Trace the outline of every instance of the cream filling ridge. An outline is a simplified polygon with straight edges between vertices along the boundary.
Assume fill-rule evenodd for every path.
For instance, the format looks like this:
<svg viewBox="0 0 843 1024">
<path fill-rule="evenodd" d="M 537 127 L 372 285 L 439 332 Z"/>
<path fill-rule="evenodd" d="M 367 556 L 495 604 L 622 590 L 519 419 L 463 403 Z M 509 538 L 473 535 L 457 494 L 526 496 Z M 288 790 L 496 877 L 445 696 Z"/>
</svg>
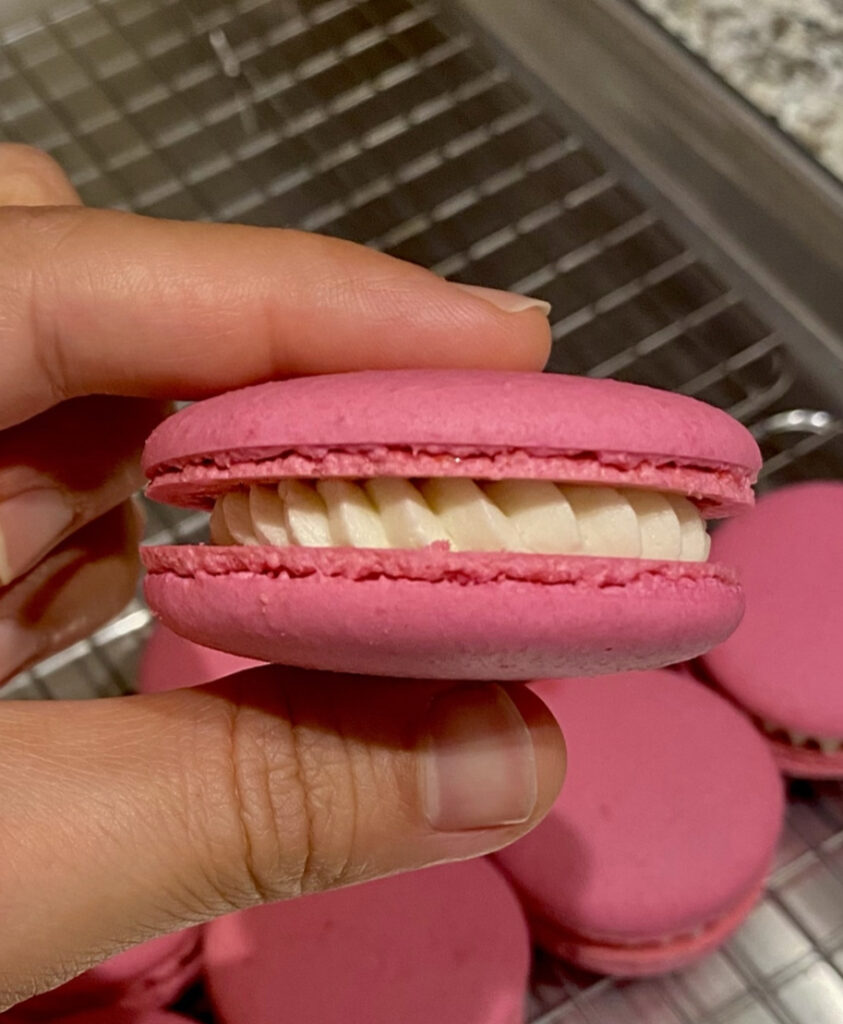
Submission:
<svg viewBox="0 0 843 1024">
<path fill-rule="evenodd" d="M 356 481 L 331 478 L 315 480 L 286 479 L 275 485 L 255 485 L 220 496 L 211 515 L 211 542 L 220 545 L 251 545 L 417 549 L 444 540 L 456 551 L 502 551 L 701 561 L 708 558 L 710 541 L 700 514 L 690 501 L 678 495 L 650 491 L 530 480 L 478 481 L 467 478 L 430 478 L 419 480 L 383 477 Z"/>
<path fill-rule="evenodd" d="M 791 746 L 816 751 L 828 756 L 835 755 L 843 751 L 843 738 L 817 736 L 792 730 L 766 719 L 757 719 L 764 732 L 773 739 L 781 738 Z"/>
</svg>

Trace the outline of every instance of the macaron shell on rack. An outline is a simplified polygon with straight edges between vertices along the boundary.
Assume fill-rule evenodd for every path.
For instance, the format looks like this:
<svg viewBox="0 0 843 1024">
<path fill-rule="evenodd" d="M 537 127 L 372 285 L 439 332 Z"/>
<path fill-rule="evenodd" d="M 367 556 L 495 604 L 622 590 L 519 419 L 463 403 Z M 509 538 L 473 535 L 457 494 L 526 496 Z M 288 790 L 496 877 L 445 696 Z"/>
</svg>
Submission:
<svg viewBox="0 0 843 1024">
<path fill-rule="evenodd" d="M 219 1024 L 277 1024 L 283 1006 L 283 1019 L 308 1024 L 522 1024 L 530 958 L 530 943 L 523 914 L 510 887 L 489 862 L 477 860 L 422 870 L 374 882 L 253 909 L 211 922 L 206 935 L 206 979 Z"/>
<path fill-rule="evenodd" d="M 689 964 L 721 944 L 741 922 L 759 897 L 772 858 L 783 817 L 783 786 L 768 749 L 749 721 L 726 701 L 697 682 L 663 670 L 599 678 L 543 681 L 533 686 L 564 727 L 569 755 L 568 777 L 549 815 L 530 834 L 494 856 L 524 900 L 535 939 L 551 952 L 585 969 L 625 976 L 656 974 Z"/>
<path fill-rule="evenodd" d="M 777 763 L 786 774 L 808 778 L 843 778 L 843 537 L 843 483 L 829 481 L 794 484 L 762 496 L 752 512 L 717 529 L 712 546 L 714 557 L 737 566 L 748 598 L 747 614 L 733 636 L 701 659 L 705 674 L 752 717 L 765 733 Z"/>
<path fill-rule="evenodd" d="M 535 944 L 559 958 L 586 970 L 619 978 L 642 978 L 656 976 L 691 966 L 717 950 L 743 923 L 762 897 L 764 887 L 760 884 L 750 890 L 741 901 L 714 922 L 686 934 L 636 944 L 614 943 L 609 941 L 591 940 L 575 933 L 566 933 L 564 928 L 547 924 L 538 913 L 530 919 L 530 928 Z"/>
<path fill-rule="evenodd" d="M 144 548 L 147 599 L 168 627 L 196 642 L 246 656 L 315 668 L 396 676 L 517 679 L 564 674 L 590 674 L 669 663 L 696 655 L 727 636 L 739 621 L 744 601 L 731 568 L 707 561 L 502 550 L 457 550 L 445 541 L 415 548 L 236 544 Z M 143 456 L 150 498 L 209 511 L 221 494 L 254 486 L 274 487 L 280 481 L 398 477 L 408 479 L 536 480 L 682 495 L 707 519 L 749 507 L 761 456 L 749 432 L 723 412 L 689 398 L 628 384 L 555 375 L 480 371 L 392 371 L 333 375 L 265 384 L 209 399 L 177 413 L 152 433 Z"/>
</svg>

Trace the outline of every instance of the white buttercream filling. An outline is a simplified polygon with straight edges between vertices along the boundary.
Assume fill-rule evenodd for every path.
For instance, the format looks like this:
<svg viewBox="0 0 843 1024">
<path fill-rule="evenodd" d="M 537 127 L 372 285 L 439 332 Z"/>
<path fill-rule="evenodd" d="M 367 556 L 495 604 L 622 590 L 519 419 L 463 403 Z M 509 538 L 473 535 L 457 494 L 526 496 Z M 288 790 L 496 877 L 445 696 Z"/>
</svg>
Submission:
<svg viewBox="0 0 843 1024">
<path fill-rule="evenodd" d="M 774 722 L 763 718 L 757 720 L 765 733 L 775 739 L 780 738 L 792 746 L 812 750 L 827 755 L 835 755 L 843 751 L 843 738 L 838 737 L 818 736 L 786 728 Z"/>
<path fill-rule="evenodd" d="M 413 480 L 385 477 L 363 480 L 327 479 L 314 480 L 286 479 L 275 485 L 257 485 L 223 494 L 217 501 L 211 516 L 211 539 L 213 544 L 418 549 L 444 540 L 456 551 L 501 551 L 698 561 L 707 560 L 710 544 L 704 521 L 692 502 L 681 496 L 644 490 L 526 480 L 482 481 L 456 477 Z"/>
</svg>

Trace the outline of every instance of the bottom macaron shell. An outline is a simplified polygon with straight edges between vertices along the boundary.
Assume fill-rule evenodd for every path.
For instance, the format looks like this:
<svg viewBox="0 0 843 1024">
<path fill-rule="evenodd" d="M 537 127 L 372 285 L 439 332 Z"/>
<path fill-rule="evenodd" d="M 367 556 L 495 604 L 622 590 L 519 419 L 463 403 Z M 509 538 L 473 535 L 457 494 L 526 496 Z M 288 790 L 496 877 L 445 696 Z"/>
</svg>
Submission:
<svg viewBox="0 0 843 1024">
<path fill-rule="evenodd" d="M 818 780 L 843 780 L 843 750 L 833 754 L 825 754 L 818 750 L 794 746 L 765 737 L 778 767 L 783 774 L 795 778 Z"/>
<path fill-rule="evenodd" d="M 696 935 L 671 938 L 662 943 L 649 943 L 641 946 L 608 944 L 588 940 L 562 931 L 537 916 L 529 915 L 530 929 L 537 944 L 547 951 L 584 970 L 619 977 L 644 977 L 662 974 L 689 966 L 720 947 L 740 926 L 757 904 L 763 893 L 763 884 L 759 883 L 733 910 Z"/>
<path fill-rule="evenodd" d="M 192 643 L 159 625 L 152 632 L 143 650 L 135 683 L 138 692 L 149 694 L 205 684 L 253 667 L 258 667 L 262 662 L 242 658 Z"/>
<path fill-rule="evenodd" d="M 728 569 L 707 563 L 663 563 L 638 560 L 478 553 L 373 551 L 330 549 L 208 548 L 206 547 L 145 548 L 144 559 L 149 571 L 144 587 L 149 604 L 170 629 L 195 642 L 249 657 L 321 670 L 427 678 L 522 680 L 544 676 L 589 675 L 664 665 L 695 656 L 730 635 L 743 613 L 743 595 Z"/>
</svg>

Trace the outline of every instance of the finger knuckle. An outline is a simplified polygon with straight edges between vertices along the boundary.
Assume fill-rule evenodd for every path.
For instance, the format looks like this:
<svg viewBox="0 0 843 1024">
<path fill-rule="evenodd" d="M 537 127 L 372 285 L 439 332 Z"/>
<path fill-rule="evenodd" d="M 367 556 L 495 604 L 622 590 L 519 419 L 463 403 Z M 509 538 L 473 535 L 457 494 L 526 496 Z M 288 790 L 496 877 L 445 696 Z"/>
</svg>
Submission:
<svg viewBox="0 0 843 1024">
<path fill-rule="evenodd" d="M 233 864 L 223 873 L 225 896 L 234 906 L 273 901 L 334 887 L 347 881 L 355 828 L 356 804 L 353 766 L 348 746 L 340 735 L 324 728 L 314 729 L 296 718 L 294 706 L 287 702 L 282 713 L 266 711 L 253 705 L 236 705 L 231 709 L 228 728 L 229 818 L 236 839 Z"/>
<path fill-rule="evenodd" d="M 10 199 L 14 200 L 18 197 L 25 200 L 50 202 L 53 196 L 60 192 L 64 194 L 67 190 L 66 178 L 63 171 L 54 159 L 44 151 L 26 144 L 8 143 L 0 147 L 0 174 L 4 186 L 9 188 Z"/>
<path fill-rule="evenodd" d="M 36 371 L 51 388 L 53 402 L 59 402 L 73 395 L 61 343 L 61 326 L 50 312 L 62 305 L 52 300 L 60 291 L 60 273 L 63 267 L 62 252 L 69 239 L 84 229 L 83 210 L 71 207 L 56 208 L 33 206 L 0 207 L 0 299 L 9 295 L 10 300 L 0 321 L 0 337 L 6 335 L 13 341 L 25 337 L 30 343 L 26 351 L 25 367 Z M 14 356 L 16 344 L 6 346 Z"/>
<path fill-rule="evenodd" d="M 4 172 L 9 171 L 47 169 L 53 172 L 59 169 L 54 159 L 42 149 L 25 143 L 17 143 L 7 142 L 0 145 L 0 171 Z"/>
</svg>

